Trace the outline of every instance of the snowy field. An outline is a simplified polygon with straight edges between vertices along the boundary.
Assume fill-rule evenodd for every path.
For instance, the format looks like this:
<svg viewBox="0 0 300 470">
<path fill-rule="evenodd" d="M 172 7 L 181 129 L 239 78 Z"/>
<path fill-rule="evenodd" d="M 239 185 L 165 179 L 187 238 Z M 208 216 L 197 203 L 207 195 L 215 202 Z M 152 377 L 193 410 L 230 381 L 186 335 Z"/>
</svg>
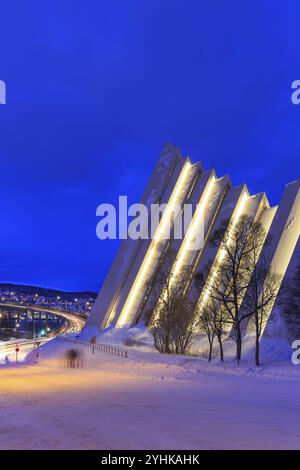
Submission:
<svg viewBox="0 0 300 470">
<path fill-rule="evenodd" d="M 286 367 L 263 367 L 259 370 L 243 365 L 239 368 L 232 366 L 208 365 L 206 361 L 198 359 L 168 358 L 129 349 L 129 360 L 98 351 L 93 356 L 90 349 L 85 349 L 85 367 L 81 369 L 61 369 L 59 358 L 70 344 L 58 339 L 51 342 L 41 348 L 41 358 L 38 364 L 33 363 L 33 353 L 26 364 L 1 366 L 0 409 L 0 449 L 243 449 L 300 449 L 300 403 L 300 367 L 291 366 L 288 373 Z"/>
</svg>

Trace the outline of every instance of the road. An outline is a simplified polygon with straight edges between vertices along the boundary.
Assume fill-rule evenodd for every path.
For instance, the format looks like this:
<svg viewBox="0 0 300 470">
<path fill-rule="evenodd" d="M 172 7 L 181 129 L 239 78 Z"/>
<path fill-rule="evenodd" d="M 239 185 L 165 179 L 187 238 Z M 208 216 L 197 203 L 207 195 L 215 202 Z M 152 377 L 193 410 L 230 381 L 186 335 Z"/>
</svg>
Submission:
<svg viewBox="0 0 300 470">
<path fill-rule="evenodd" d="M 75 334 L 80 332 L 83 327 L 85 322 L 85 318 L 81 315 L 59 310 L 43 307 L 36 305 L 20 305 L 12 303 L 0 303 L 0 307 L 10 307 L 18 309 L 22 309 L 33 310 L 37 312 L 41 312 L 53 314 L 60 315 L 66 319 L 67 321 L 65 326 L 59 330 L 59 334 L 71 334 L 71 333 Z M 0 361 L 3 361 L 6 356 L 11 359 L 12 355 L 15 361 L 15 352 L 16 344 L 18 344 L 20 349 L 18 356 L 18 360 L 22 362 L 29 352 L 36 348 L 36 343 L 33 341 L 20 341 L 16 340 L 14 341 L 8 342 L 4 345 L 0 347 Z M 39 341 L 43 344 L 58 335 L 54 333 L 51 337 Z"/>
<path fill-rule="evenodd" d="M 30 362 L 23 365 L 3 367 L 1 371 L 0 406 L 1 411 L 0 430 L 0 449 L 238 449 L 300 449 L 299 399 L 300 380 L 292 381 L 275 376 L 271 378 L 240 375 L 237 367 L 234 373 L 216 370 L 207 372 L 201 368 L 207 364 L 201 361 L 178 364 L 168 363 L 172 358 L 136 353 L 131 350 L 128 360 L 97 350 L 93 356 L 91 348 L 85 348 L 85 368 L 71 369 L 60 367 L 59 359 L 70 345 L 58 338 L 43 346 L 38 364 Z"/>
</svg>

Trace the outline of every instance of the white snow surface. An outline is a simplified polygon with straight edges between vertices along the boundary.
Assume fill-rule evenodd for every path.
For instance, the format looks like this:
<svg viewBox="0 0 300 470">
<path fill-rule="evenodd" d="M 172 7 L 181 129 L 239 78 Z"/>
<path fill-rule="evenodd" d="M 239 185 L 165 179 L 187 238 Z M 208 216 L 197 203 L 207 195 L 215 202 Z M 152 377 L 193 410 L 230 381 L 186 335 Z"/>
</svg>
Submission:
<svg viewBox="0 0 300 470">
<path fill-rule="evenodd" d="M 89 328 L 85 328 L 80 335 L 81 339 L 89 341 L 92 336 L 96 336 L 99 343 L 114 345 L 120 347 L 124 347 L 124 342 L 128 337 L 136 342 L 134 350 L 155 353 L 153 345 L 153 338 L 149 331 L 142 322 L 135 327 L 124 327 L 120 328 L 112 327 L 100 332 L 95 327 Z M 292 351 L 291 346 L 287 340 L 283 338 L 271 338 L 264 337 L 260 344 L 260 353 L 262 364 L 270 366 L 271 364 L 286 363 L 287 368 L 290 368 Z M 255 349 L 255 338 L 253 334 L 247 334 L 243 339 L 242 354 L 243 360 L 243 364 L 251 367 L 254 363 Z M 191 354 L 196 357 L 207 358 L 208 354 L 208 343 L 206 337 L 202 337 L 194 342 L 191 348 Z M 236 347 L 235 342 L 228 338 L 223 344 L 226 363 L 231 362 L 235 363 Z M 213 358 L 214 362 L 218 362 L 219 351 L 217 341 L 215 341 L 213 351 Z"/>
<path fill-rule="evenodd" d="M 149 346 L 128 348 L 129 359 L 123 358 L 96 350 L 94 356 L 90 347 L 80 347 L 85 354 L 85 363 L 82 369 L 62 369 L 60 359 L 67 348 L 74 347 L 74 343 L 56 339 L 42 347 L 39 363 L 35 363 L 35 352 L 29 355 L 25 364 L 1 366 L 0 409 L 0 449 L 300 449 L 299 395 L 300 391 L 300 368 L 286 361 L 265 364 L 258 369 L 246 359 L 239 367 L 230 359 L 223 365 L 216 359 L 211 365 L 205 359 L 165 356 L 152 352 L 148 336 Z M 120 337 L 129 332 L 112 330 L 101 335 L 101 341 L 120 344 Z M 148 333 L 140 331 L 135 334 L 146 341 Z"/>
</svg>

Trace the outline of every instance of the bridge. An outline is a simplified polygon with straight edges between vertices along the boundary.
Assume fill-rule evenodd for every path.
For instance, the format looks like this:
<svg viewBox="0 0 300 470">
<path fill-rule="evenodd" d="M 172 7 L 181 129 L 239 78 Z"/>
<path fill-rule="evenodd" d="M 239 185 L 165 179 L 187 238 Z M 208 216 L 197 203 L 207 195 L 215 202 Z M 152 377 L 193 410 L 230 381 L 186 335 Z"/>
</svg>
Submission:
<svg viewBox="0 0 300 470">
<path fill-rule="evenodd" d="M 87 317 L 85 314 L 74 313 L 64 310 L 60 310 L 32 304 L 21 304 L 0 302 L 0 307 L 7 307 L 19 310 L 30 312 L 34 315 L 35 312 L 43 313 L 60 316 L 66 319 L 66 323 L 62 327 L 48 335 L 48 338 L 38 339 L 41 344 L 48 341 L 61 334 L 75 334 L 80 332 L 84 325 Z M 10 356 L 15 353 L 16 344 L 20 344 L 20 356 L 26 354 L 37 347 L 36 340 L 27 340 L 29 341 L 21 340 L 17 340 L 6 342 L 0 346 L 0 360 L 7 356 Z"/>
</svg>

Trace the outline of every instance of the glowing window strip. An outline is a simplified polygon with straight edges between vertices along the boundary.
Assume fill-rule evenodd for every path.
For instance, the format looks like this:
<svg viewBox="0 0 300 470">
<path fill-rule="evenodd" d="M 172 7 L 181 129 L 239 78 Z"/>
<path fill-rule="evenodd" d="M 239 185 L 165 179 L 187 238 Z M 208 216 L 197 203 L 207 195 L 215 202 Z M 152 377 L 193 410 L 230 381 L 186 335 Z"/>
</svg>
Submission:
<svg viewBox="0 0 300 470">
<path fill-rule="evenodd" d="M 177 260 L 175 260 L 174 267 L 172 271 L 172 276 L 169 283 L 170 290 L 176 278 L 182 267 L 188 251 L 189 250 L 189 246 L 195 234 L 195 231 L 198 225 L 198 216 L 202 217 L 202 213 L 203 213 L 215 182 L 217 178 L 213 175 L 211 179 L 206 187 L 194 214 L 186 235 L 182 243 Z M 154 315 L 156 319 L 159 314 L 158 308 L 155 308 Z M 166 298 L 167 293 L 165 287 L 162 295 Z"/>
<path fill-rule="evenodd" d="M 215 176 L 212 177 L 206 188 L 204 195 L 197 206 L 196 210 L 191 223 L 188 229 L 186 236 L 183 241 L 183 243 L 180 249 L 178 258 L 176 262 L 175 261 L 175 266 L 173 272 L 174 276 L 171 281 L 171 285 L 175 277 L 180 271 L 183 265 L 185 259 L 189 250 L 189 247 L 195 236 L 196 230 L 198 226 L 198 219 L 203 217 L 204 211 L 206 207 L 207 203 L 212 191 L 212 189 L 216 180 Z"/>
<path fill-rule="evenodd" d="M 233 218 L 231 227 L 228 236 L 229 244 L 233 233 L 234 228 L 237 224 L 244 208 L 246 202 L 249 197 L 246 191 L 244 191 L 244 193 L 241 199 L 237 210 L 236 213 Z M 214 280 L 216 276 L 216 272 L 213 268 L 216 263 L 218 263 L 217 264 L 221 262 L 225 256 L 226 252 L 224 249 L 221 249 L 217 255 L 217 260 L 213 265 L 209 276 L 206 282 L 206 286 Z M 206 302 L 209 295 L 209 292 L 208 287 L 204 288 L 204 293 L 205 294 L 201 295 L 199 304 L 202 305 Z"/>
<path fill-rule="evenodd" d="M 188 160 L 185 164 L 171 196 L 170 200 L 163 214 L 162 218 L 153 238 L 150 248 L 145 257 L 140 270 L 137 275 L 134 283 L 124 305 L 123 309 L 117 322 L 117 326 L 124 326 L 127 322 L 132 305 L 137 295 L 139 290 L 143 284 L 145 276 L 147 272 L 156 251 L 156 246 L 160 241 L 162 235 L 165 231 L 176 206 L 178 198 L 184 186 L 189 171 L 192 165 Z"/>
</svg>

